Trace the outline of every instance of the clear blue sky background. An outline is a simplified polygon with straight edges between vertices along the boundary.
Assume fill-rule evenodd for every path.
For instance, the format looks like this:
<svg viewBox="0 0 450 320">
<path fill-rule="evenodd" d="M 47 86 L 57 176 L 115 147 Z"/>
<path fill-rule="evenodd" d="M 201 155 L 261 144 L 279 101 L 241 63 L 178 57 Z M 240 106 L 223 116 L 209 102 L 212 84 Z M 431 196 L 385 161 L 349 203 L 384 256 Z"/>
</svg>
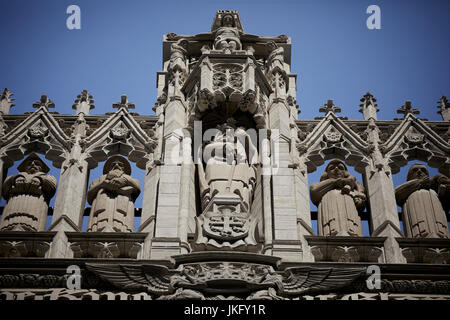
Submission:
<svg viewBox="0 0 450 320">
<path fill-rule="evenodd" d="M 2 44 L 0 51 L 0 88 L 8 87 L 15 95 L 16 104 L 11 113 L 21 113 L 34 110 L 31 105 L 45 92 L 55 103 L 57 112 L 73 114 L 71 107 L 77 94 L 86 88 L 94 96 L 96 108 L 91 113 L 98 114 L 113 111 L 111 104 L 119 100 L 124 92 L 136 106 L 135 111 L 141 114 L 153 114 L 151 109 L 156 99 L 156 72 L 162 69 L 162 35 L 171 32 L 182 34 L 195 34 L 209 31 L 216 9 L 234 9 L 239 11 L 245 32 L 253 34 L 273 36 L 285 34 L 292 38 L 292 72 L 298 74 L 297 100 L 301 110 L 300 119 L 311 119 L 318 115 L 318 108 L 331 97 L 349 119 L 363 119 L 358 110 L 359 100 L 368 90 L 377 98 L 380 110 L 378 117 L 382 120 L 390 120 L 397 116 L 396 111 L 407 99 L 422 112 L 420 116 L 432 120 L 441 120 L 436 107 L 438 99 L 443 95 L 450 95 L 450 62 L 449 58 L 450 0 L 413 0 L 379 1 L 375 0 L 263 1 L 106 1 L 48 0 L 44 1 L 0 0 L 0 37 Z M 67 30 L 66 25 L 66 9 L 71 3 L 81 7 L 81 30 Z M 366 9 L 371 3 L 381 7 L 381 30 L 369 30 L 366 26 Z M 405 182 L 406 168 L 394 178 L 395 185 Z M 318 181 L 322 168 L 310 176 L 310 181 Z M 143 183 L 143 175 L 135 167 L 134 173 Z M 91 173 L 91 180 L 102 173 L 98 170 Z M 53 174 L 59 176 L 57 169 Z"/>
</svg>

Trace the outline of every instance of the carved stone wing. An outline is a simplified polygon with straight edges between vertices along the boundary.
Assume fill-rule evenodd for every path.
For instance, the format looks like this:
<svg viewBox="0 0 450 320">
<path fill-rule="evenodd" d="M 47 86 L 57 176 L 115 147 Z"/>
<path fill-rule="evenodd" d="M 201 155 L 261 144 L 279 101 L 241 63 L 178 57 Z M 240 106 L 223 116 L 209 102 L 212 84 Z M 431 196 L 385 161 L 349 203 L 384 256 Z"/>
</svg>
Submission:
<svg viewBox="0 0 450 320">
<path fill-rule="evenodd" d="M 168 275 L 169 271 L 166 267 L 157 265 L 120 265 L 98 264 L 86 264 L 87 269 L 116 287 L 125 291 L 144 291 L 148 293 L 159 295 L 170 294 L 173 290 L 169 287 L 170 280 Z"/>
<path fill-rule="evenodd" d="M 324 291 L 328 292 L 342 288 L 350 284 L 364 273 L 365 273 L 365 268 L 324 268 L 302 267 L 293 267 L 285 270 L 282 293 L 285 295 L 296 295 Z"/>
</svg>

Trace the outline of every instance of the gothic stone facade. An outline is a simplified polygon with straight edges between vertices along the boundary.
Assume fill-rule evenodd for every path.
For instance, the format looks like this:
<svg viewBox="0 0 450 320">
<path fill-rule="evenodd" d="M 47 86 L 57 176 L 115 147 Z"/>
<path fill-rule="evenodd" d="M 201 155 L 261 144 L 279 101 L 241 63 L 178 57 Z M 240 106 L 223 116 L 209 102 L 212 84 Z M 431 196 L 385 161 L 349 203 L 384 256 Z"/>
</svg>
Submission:
<svg viewBox="0 0 450 320">
<path fill-rule="evenodd" d="M 163 70 L 157 73 L 158 96 L 154 109 L 156 116 L 140 115 L 131 111 L 134 106 L 125 95 L 113 106 L 117 111 L 100 115 L 89 115 L 94 106 L 93 96 L 84 90 L 74 102 L 75 115 L 52 113 L 55 104 L 45 95 L 32 105 L 38 110 L 27 114 L 10 114 L 13 98 L 6 88 L 0 98 L 0 178 L 5 205 L 0 223 L 0 300 L 43 299 L 259 299 L 450 299 L 448 210 L 450 195 L 450 102 L 443 96 L 437 105 L 444 121 L 429 121 L 418 118 L 419 111 L 408 100 L 398 111 L 404 117 L 390 121 L 378 121 L 376 100 L 369 92 L 361 98 L 360 110 L 364 120 L 352 120 L 336 115 L 341 111 L 330 99 L 318 110 L 325 114 L 313 120 L 298 120 L 299 111 L 296 102 L 296 75 L 291 72 L 291 40 L 288 36 L 265 37 L 245 33 L 237 11 L 217 11 L 210 32 L 188 36 L 169 33 L 163 39 Z M 395 188 L 391 176 L 415 159 L 439 169 L 440 175 L 429 178 L 426 166 L 412 165 L 406 182 Z M 308 174 L 332 158 L 320 180 L 308 185 Z M 90 171 L 104 161 L 103 174 L 88 185 Z M 145 182 L 134 179 L 130 161 L 145 172 Z M 60 173 L 59 182 L 52 176 L 42 158 L 46 157 Z M 66 269 L 71 265 L 79 266 L 81 278 L 71 278 Z M 369 220 L 370 236 L 362 236 L 361 220 Z M 366 282 L 374 269 L 381 272 L 380 282 Z M 90 216 L 87 231 L 81 232 L 83 216 Z M 134 216 L 142 217 L 137 233 L 133 228 Z M 142 193 L 142 208 L 135 208 L 135 199 Z M 356 178 L 347 171 L 349 165 L 362 175 Z M 7 174 L 13 164 L 19 164 L 17 174 Z M 318 220 L 318 235 L 312 230 L 312 219 Z M 50 228 L 44 228 L 47 215 L 53 216 Z M 318 207 L 318 212 L 310 212 L 310 198 Z M 48 204 L 55 197 L 54 207 Z"/>
</svg>

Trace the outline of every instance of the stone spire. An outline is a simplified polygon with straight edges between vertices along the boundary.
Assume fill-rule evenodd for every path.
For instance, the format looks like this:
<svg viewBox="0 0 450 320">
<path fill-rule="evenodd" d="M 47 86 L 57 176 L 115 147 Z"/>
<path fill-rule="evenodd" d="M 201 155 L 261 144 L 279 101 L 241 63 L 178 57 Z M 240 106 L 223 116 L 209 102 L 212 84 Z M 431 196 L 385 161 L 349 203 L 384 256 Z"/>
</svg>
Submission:
<svg viewBox="0 0 450 320">
<path fill-rule="evenodd" d="M 43 94 L 41 97 L 40 101 L 39 101 L 33 103 L 33 108 L 37 108 L 38 109 L 41 107 L 45 107 L 47 110 L 51 108 L 55 108 L 55 106 L 54 102 L 49 99 L 47 95 Z"/>
<path fill-rule="evenodd" d="M 417 109 L 412 108 L 411 100 L 410 102 L 409 100 L 405 102 L 405 104 L 400 107 L 397 111 L 398 114 L 404 114 L 404 118 L 409 114 L 417 115 L 421 112 Z"/>
<path fill-rule="evenodd" d="M 442 96 L 440 100 L 438 101 L 439 105 L 436 107 L 440 109 L 439 110 L 438 113 L 441 114 L 442 117 L 444 121 L 450 121 L 450 103 L 447 98 L 446 96 Z"/>
<path fill-rule="evenodd" d="M 83 115 L 88 115 L 90 109 L 94 109 L 95 108 L 94 104 L 93 95 L 89 94 L 87 90 L 82 90 L 81 94 L 77 95 L 77 99 L 75 100 L 73 105 L 72 108 L 76 110 L 76 114 L 78 115 L 81 113 L 85 114 Z"/>
<path fill-rule="evenodd" d="M 135 107 L 135 104 L 128 101 L 127 94 L 126 96 L 125 94 L 121 96 L 121 100 L 120 102 L 116 102 L 112 104 L 113 108 L 118 108 L 116 109 L 124 108 L 127 110 L 136 108 Z"/>
<path fill-rule="evenodd" d="M 16 99 L 12 98 L 13 94 L 8 88 L 5 88 L 3 92 L 0 96 L 0 113 L 4 115 L 9 114 L 10 108 L 16 104 L 11 103 Z"/>
<path fill-rule="evenodd" d="M 368 120 L 371 118 L 375 120 L 377 120 L 377 113 L 379 110 L 376 103 L 374 102 L 378 101 L 368 92 L 359 100 L 363 103 L 360 106 L 359 112 L 363 113 L 364 119 L 364 120 Z"/>
</svg>

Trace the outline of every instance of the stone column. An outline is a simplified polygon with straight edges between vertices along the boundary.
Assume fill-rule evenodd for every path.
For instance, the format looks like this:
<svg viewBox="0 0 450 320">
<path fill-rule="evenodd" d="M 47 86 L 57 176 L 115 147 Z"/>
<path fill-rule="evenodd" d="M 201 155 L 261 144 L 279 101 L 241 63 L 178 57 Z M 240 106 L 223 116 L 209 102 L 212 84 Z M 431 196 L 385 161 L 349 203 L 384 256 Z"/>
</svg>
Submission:
<svg viewBox="0 0 450 320">
<path fill-rule="evenodd" d="M 181 144 L 183 138 L 181 129 L 185 126 L 185 108 L 181 98 L 177 96 L 171 96 L 169 102 L 165 109 L 163 147 L 163 163 L 159 168 L 159 188 L 157 197 L 156 220 L 155 233 L 152 242 L 150 255 L 152 259 L 167 259 L 173 255 L 180 254 L 186 251 L 181 249 L 181 242 L 178 225 L 179 223 L 181 183 L 182 169 L 180 156 L 182 152 Z"/>
<path fill-rule="evenodd" d="M 372 231 L 371 234 L 372 237 L 387 237 L 384 246 L 386 259 L 386 263 L 406 263 L 406 260 L 403 256 L 399 245 L 395 238 L 404 236 L 401 232 L 398 212 L 395 197 L 395 192 L 391 174 L 385 169 L 374 171 L 369 167 L 367 167 L 364 176 L 365 183 L 370 206 Z"/>
<path fill-rule="evenodd" d="M 73 107 L 76 111 L 78 118 L 73 128 L 72 138 L 74 142 L 69 156 L 62 164 L 60 176 L 55 202 L 52 223 L 48 231 L 57 231 L 47 256 L 51 258 L 66 258 L 74 255 L 69 246 L 65 232 L 80 232 L 81 230 L 86 198 L 89 176 L 89 170 L 88 165 L 84 158 L 82 147 L 82 140 L 86 135 L 87 125 L 84 116 L 88 114 L 90 109 L 94 108 L 92 97 L 86 90 L 84 90 L 77 98 Z"/>
<path fill-rule="evenodd" d="M 302 261 L 302 245 L 298 235 L 297 224 L 297 212 L 295 188 L 295 176 L 291 161 L 289 116 L 289 112 L 288 108 L 282 99 L 273 99 L 272 104 L 269 110 L 269 121 L 272 132 L 272 150 L 271 154 L 273 171 L 272 180 L 272 209 L 274 234 L 272 248 L 272 255 L 280 257 L 287 261 Z M 277 129 L 279 134 L 274 134 L 275 130 L 272 129 Z"/>
<path fill-rule="evenodd" d="M 376 99 L 368 93 L 360 100 L 362 101 L 360 112 L 362 112 L 365 120 L 369 121 L 367 132 L 367 140 L 370 146 L 371 158 L 371 164 L 365 168 L 364 176 L 364 180 L 370 208 L 371 237 L 387 237 L 384 247 L 386 263 L 407 263 L 395 238 L 404 236 L 401 231 L 398 211 L 395 196 L 395 191 L 391 173 L 387 161 L 383 156 L 379 148 L 380 141 L 379 134 L 379 130 L 376 124 L 378 110 L 375 103 Z"/>
</svg>

